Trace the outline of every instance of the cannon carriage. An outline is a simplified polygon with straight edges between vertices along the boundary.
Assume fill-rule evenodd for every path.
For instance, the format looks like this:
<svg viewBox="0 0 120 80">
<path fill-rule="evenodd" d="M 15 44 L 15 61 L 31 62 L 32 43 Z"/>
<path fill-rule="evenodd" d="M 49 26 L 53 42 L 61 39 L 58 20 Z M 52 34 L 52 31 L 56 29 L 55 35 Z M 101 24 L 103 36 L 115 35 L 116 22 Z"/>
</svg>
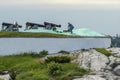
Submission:
<svg viewBox="0 0 120 80">
<path fill-rule="evenodd" d="M 39 29 L 37 28 L 41 27 L 45 28 L 45 25 L 34 23 L 30 22 L 26 22 L 26 30 L 31 29 Z"/>
<path fill-rule="evenodd" d="M 20 27 L 21 29 L 22 27 L 23 26 L 16 24 L 18 23 L 15 24 L 3 22 L 2 25 L 2 31 L 7 31 L 18 32 Z"/>
<path fill-rule="evenodd" d="M 56 31 L 57 26 L 59 28 L 62 26 L 57 24 L 46 22 L 44 22 L 45 27 L 46 29 Z"/>
<path fill-rule="evenodd" d="M 61 25 L 55 24 L 54 23 L 44 22 L 44 24 L 33 23 L 31 22 L 26 22 L 26 25 L 25 30 L 36 29 L 43 28 L 47 30 L 51 30 L 56 31 L 56 29 L 61 27 Z M 19 26 L 17 22 L 13 23 L 9 23 L 3 22 L 2 25 L 2 30 L 0 31 L 5 31 L 18 32 L 20 27 L 21 29 L 22 27 L 20 24 Z"/>
<path fill-rule="evenodd" d="M 34 29 L 38 29 L 39 27 L 43 28 L 47 30 L 51 30 L 55 31 L 57 27 L 60 28 L 62 26 L 57 24 L 46 22 L 44 22 L 44 25 L 36 23 L 28 22 L 26 24 L 26 29 L 24 30 Z"/>
</svg>

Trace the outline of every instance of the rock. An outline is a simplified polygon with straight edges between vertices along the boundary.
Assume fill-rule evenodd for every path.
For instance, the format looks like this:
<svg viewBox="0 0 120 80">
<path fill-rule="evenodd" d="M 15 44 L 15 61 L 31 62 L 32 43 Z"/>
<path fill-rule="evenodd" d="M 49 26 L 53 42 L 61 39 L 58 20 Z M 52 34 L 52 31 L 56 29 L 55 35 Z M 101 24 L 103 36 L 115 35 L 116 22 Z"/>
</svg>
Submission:
<svg viewBox="0 0 120 80">
<path fill-rule="evenodd" d="M 115 80 L 120 80 L 120 78 L 116 78 Z"/>
<path fill-rule="evenodd" d="M 76 62 L 79 63 L 79 64 L 81 67 L 95 71 L 99 71 L 106 67 L 106 63 L 108 63 L 109 62 L 108 57 L 107 57 L 104 55 L 100 53 L 93 49 L 92 49 L 88 51 L 84 51 L 80 53 L 79 54 L 78 58 Z"/>
<path fill-rule="evenodd" d="M 120 58 L 120 48 L 110 48 L 106 49 L 106 50 L 110 51 L 113 55 Z"/>
<path fill-rule="evenodd" d="M 111 74 L 113 73 L 109 71 L 103 74 L 103 75 L 106 80 L 115 80 L 115 78 L 114 74 Z"/>
<path fill-rule="evenodd" d="M 114 71 L 114 74 L 117 74 L 115 75 L 120 76 L 120 65 L 117 65 L 119 66 L 115 67 L 113 71 Z"/>
<path fill-rule="evenodd" d="M 104 55 L 101 53 L 100 53 L 93 49 L 86 51 L 81 52 L 79 51 L 77 52 L 78 55 L 78 52 L 80 53 L 79 54 L 77 58 L 74 62 L 77 62 L 79 65 L 80 66 L 84 68 L 92 70 L 92 71 L 91 73 L 87 75 L 82 78 L 72 79 L 75 80 L 120 80 L 120 56 L 117 55 L 120 53 L 120 49 L 119 47 L 116 52 L 113 50 L 116 50 L 116 49 L 113 48 L 111 49 L 114 51 L 114 52 L 111 51 L 113 55 L 108 57 Z"/>
<path fill-rule="evenodd" d="M 109 59 L 110 63 L 108 64 L 119 63 L 120 63 L 120 58 L 112 56 L 110 56 Z"/>
<path fill-rule="evenodd" d="M 10 75 L 8 74 L 4 75 L 0 75 L 0 78 L 4 80 L 10 80 Z"/>
<path fill-rule="evenodd" d="M 107 80 L 97 75 L 86 75 L 88 76 L 84 76 L 83 78 L 72 79 L 75 80 Z"/>
</svg>

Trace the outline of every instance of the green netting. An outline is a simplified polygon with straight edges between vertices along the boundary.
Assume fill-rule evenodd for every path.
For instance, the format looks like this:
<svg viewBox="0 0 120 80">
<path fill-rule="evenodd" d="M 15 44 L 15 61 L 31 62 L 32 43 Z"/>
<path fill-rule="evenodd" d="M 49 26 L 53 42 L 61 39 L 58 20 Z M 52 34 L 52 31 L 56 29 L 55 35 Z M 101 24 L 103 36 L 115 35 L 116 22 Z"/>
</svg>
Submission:
<svg viewBox="0 0 120 80">
<path fill-rule="evenodd" d="M 73 31 L 76 35 L 85 36 L 106 36 L 104 35 L 99 33 L 86 28 L 80 28 L 82 29 L 77 29 Z"/>
<path fill-rule="evenodd" d="M 86 28 L 75 29 L 73 30 L 73 34 L 72 34 L 69 32 L 63 32 L 63 30 L 59 30 L 55 31 L 51 30 L 47 30 L 42 28 L 38 29 L 33 29 L 23 31 L 25 32 L 43 32 L 47 33 L 60 34 L 68 35 L 77 36 L 89 36 L 87 37 L 91 36 L 95 36 L 93 37 L 97 36 L 100 37 L 98 36 L 103 37 L 106 35 L 104 35 L 99 33 Z"/>
</svg>

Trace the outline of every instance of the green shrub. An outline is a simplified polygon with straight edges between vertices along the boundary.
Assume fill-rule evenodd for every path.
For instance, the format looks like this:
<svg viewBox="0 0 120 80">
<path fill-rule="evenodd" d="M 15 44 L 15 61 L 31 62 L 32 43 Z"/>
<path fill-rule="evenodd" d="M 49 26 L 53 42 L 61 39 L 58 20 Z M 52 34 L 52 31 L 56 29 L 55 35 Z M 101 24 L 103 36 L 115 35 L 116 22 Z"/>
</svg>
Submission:
<svg viewBox="0 0 120 80">
<path fill-rule="evenodd" d="M 69 54 L 70 54 L 70 52 L 62 50 L 57 53 Z"/>
<path fill-rule="evenodd" d="M 110 52 L 103 48 L 96 48 L 96 52 L 97 51 L 107 56 L 108 57 L 112 55 Z"/>
<path fill-rule="evenodd" d="M 52 56 L 54 57 L 50 56 L 52 57 L 47 57 L 47 59 L 45 59 L 46 64 L 47 63 L 51 62 L 62 63 L 69 63 L 71 60 L 71 58 L 66 56 Z"/>
<path fill-rule="evenodd" d="M 62 68 L 61 64 L 53 62 L 50 62 L 48 65 L 48 73 L 53 76 L 59 75 L 61 73 L 62 69 Z"/>
<path fill-rule="evenodd" d="M 42 57 L 46 56 L 47 54 L 48 56 L 48 51 L 44 50 L 40 52 L 39 51 L 39 56 Z"/>
</svg>

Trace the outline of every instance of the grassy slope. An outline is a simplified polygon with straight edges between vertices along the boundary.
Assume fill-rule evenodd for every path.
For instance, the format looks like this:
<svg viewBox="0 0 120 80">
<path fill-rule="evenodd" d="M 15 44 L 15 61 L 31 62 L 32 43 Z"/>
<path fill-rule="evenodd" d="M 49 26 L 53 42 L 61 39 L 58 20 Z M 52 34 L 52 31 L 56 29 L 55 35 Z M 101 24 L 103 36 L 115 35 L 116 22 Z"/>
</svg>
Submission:
<svg viewBox="0 0 120 80">
<path fill-rule="evenodd" d="M 0 32 L 0 37 L 37 37 L 35 38 L 40 37 L 50 37 L 57 38 L 61 38 L 64 37 L 62 38 L 66 37 L 70 37 L 70 36 L 59 34 L 45 33 L 36 33 L 22 32 Z"/>
<path fill-rule="evenodd" d="M 30 37 L 39 38 L 47 38 L 45 37 L 50 38 L 48 37 L 57 38 L 110 38 L 110 36 L 101 37 L 99 36 L 75 36 L 69 35 L 59 34 L 45 33 L 38 33 L 24 32 L 4 32 L 0 31 L 0 38 L 9 37 L 13 38 L 12 37 L 14 38 L 15 36 L 15 38 L 20 37 L 30 38 L 28 37 L 32 38 Z"/>
<path fill-rule="evenodd" d="M 58 76 L 50 76 L 48 73 L 48 71 L 47 64 L 43 63 L 41 63 L 38 57 L 32 57 L 28 55 L 26 56 L 12 55 L 14 56 L 1 56 L 0 59 L 0 71 L 9 70 L 13 70 L 17 71 L 17 73 L 16 80 L 70 80 L 74 77 L 72 76 L 83 76 L 83 75 L 88 73 L 89 71 L 86 70 L 82 68 L 78 67 L 78 65 L 77 64 L 69 63 L 61 64 L 63 69 L 62 74 L 61 74 Z"/>
<path fill-rule="evenodd" d="M 107 56 L 108 57 L 112 55 L 111 53 L 104 48 L 96 48 L 96 52 L 97 51 Z"/>
</svg>

